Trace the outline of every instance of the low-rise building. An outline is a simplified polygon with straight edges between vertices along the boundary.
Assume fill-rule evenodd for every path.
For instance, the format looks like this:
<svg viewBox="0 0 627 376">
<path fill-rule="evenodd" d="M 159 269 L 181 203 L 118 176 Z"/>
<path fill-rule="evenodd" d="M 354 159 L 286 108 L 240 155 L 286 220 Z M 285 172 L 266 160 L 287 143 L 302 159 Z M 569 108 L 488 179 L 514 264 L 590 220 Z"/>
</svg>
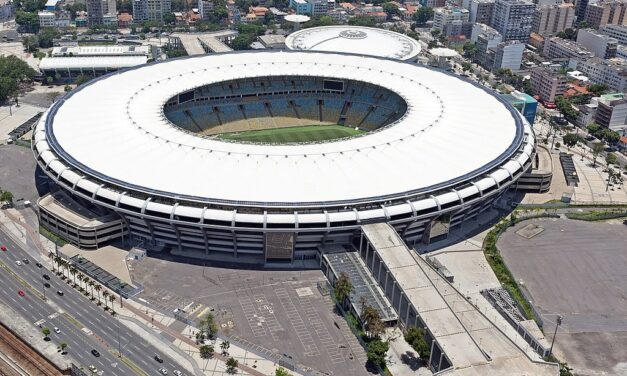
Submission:
<svg viewBox="0 0 627 376">
<path fill-rule="evenodd" d="M 622 135 L 627 134 L 627 100 L 623 92 L 603 95 L 598 99 L 598 105 L 595 117 L 595 123 L 617 132 Z"/>
<path fill-rule="evenodd" d="M 545 37 L 539 34 L 532 32 L 530 35 L 528 42 L 529 45 L 534 48 L 536 52 L 541 53 L 543 52 L 545 41 Z"/>
<path fill-rule="evenodd" d="M 627 90 L 627 61 L 618 58 L 612 59 L 603 59 L 595 57 L 590 59 L 579 61 L 576 68 L 589 78 L 592 83 L 595 83 L 607 85 L 612 91 L 623 92 Z"/>
<path fill-rule="evenodd" d="M 566 74 L 562 74 L 559 70 L 547 67 L 539 67 L 531 70 L 531 83 L 533 92 L 543 100 L 550 102 L 554 102 L 556 97 L 562 95 L 568 87 L 568 78 Z"/>
<path fill-rule="evenodd" d="M 577 43 L 592 52 L 597 57 L 607 59 L 616 57 L 618 44 L 617 40 L 593 29 L 580 29 L 577 34 Z"/>
<path fill-rule="evenodd" d="M 519 111 L 532 126 L 534 124 L 536 115 L 538 102 L 532 97 L 527 94 L 516 91 L 511 92 L 513 93 L 501 95 L 505 99 Z"/>
<path fill-rule="evenodd" d="M 118 27 L 121 28 L 130 28 L 133 22 L 133 18 L 131 14 L 127 13 L 120 13 L 118 16 Z"/>
<path fill-rule="evenodd" d="M 285 36 L 281 35 L 274 35 L 270 34 L 266 35 L 258 36 L 258 41 L 262 44 L 264 48 L 269 49 L 286 49 L 285 40 Z"/>
<path fill-rule="evenodd" d="M 572 41 L 557 37 L 546 38 L 545 41 L 542 55 L 549 59 L 569 58 L 584 59 L 594 57 L 594 53 L 588 50 L 584 47 Z"/>
<path fill-rule="evenodd" d="M 57 11 L 53 12 L 49 11 L 42 11 L 38 13 L 39 24 L 41 28 L 45 27 L 58 28 L 69 27 L 71 23 L 71 18 L 69 13 L 65 11 Z"/>
</svg>

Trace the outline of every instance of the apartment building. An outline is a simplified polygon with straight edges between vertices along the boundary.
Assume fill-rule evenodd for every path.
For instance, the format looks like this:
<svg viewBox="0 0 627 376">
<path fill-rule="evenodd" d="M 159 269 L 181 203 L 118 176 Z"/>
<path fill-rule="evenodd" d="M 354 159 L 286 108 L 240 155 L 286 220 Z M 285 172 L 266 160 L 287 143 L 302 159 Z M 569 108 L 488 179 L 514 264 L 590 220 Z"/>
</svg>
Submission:
<svg viewBox="0 0 627 376">
<path fill-rule="evenodd" d="M 573 4 L 567 3 L 562 3 L 560 4 L 539 6 L 534 16 L 532 31 L 543 36 L 552 36 L 567 29 L 573 27 L 575 16 L 575 9 Z"/>
<path fill-rule="evenodd" d="M 627 45 L 627 26 L 619 25 L 604 25 L 600 30 L 600 32 L 613 38 L 617 40 L 619 44 L 623 45 Z"/>
<path fill-rule="evenodd" d="M 584 47 L 573 41 L 564 39 L 557 37 L 545 38 L 545 41 L 543 51 L 543 56 L 549 59 L 574 58 L 579 59 L 589 59 L 596 55 Z"/>
<path fill-rule="evenodd" d="M 566 75 L 553 68 L 543 67 L 533 68 L 531 72 L 531 83 L 533 92 L 545 101 L 554 102 L 556 97 L 562 95 L 567 90 L 568 78 Z"/>
<path fill-rule="evenodd" d="M 625 25 L 627 21 L 625 14 L 627 10 L 627 0 L 600 0 L 597 2 L 587 4 L 584 20 L 588 23 L 589 27 L 596 29 L 609 24 L 620 25 Z"/>
<path fill-rule="evenodd" d="M 454 8 L 446 7 L 444 8 L 438 8 L 434 10 L 433 29 L 441 31 L 443 35 L 449 36 L 470 35 L 472 24 L 469 23 L 469 11 L 462 8 Z"/>
<path fill-rule="evenodd" d="M 531 32 L 535 10 L 535 6 L 531 1 L 523 0 L 496 0 L 495 2 L 490 25 L 502 35 L 504 41 L 517 40 L 526 43 Z"/>
<path fill-rule="evenodd" d="M 494 62 L 492 70 L 503 69 L 519 70 L 522 62 L 523 54 L 525 48 L 525 44 L 518 41 L 511 41 L 500 43 L 494 48 Z"/>
<path fill-rule="evenodd" d="M 469 15 L 469 22 L 473 23 L 490 24 L 492 16 L 494 5 L 494 0 L 471 0 L 468 5 Z"/>
<path fill-rule="evenodd" d="M 594 119 L 597 124 L 617 132 L 623 136 L 627 131 L 627 101 L 623 92 L 603 95 L 598 99 L 598 104 Z"/>
<path fill-rule="evenodd" d="M 596 57 L 590 59 L 579 61 L 577 65 L 577 69 L 587 76 L 591 82 L 607 85 L 612 91 L 623 92 L 627 90 L 627 61 L 618 58 L 612 59 L 604 59 Z"/>
<path fill-rule="evenodd" d="M 165 14 L 171 13 L 171 0 L 135 0 L 133 3 L 133 17 L 135 21 L 139 23 L 147 21 L 162 22 Z"/>
<path fill-rule="evenodd" d="M 582 46 L 593 52 L 595 56 L 605 59 L 615 58 L 617 54 L 618 41 L 615 39 L 599 32 L 593 29 L 579 29 L 577 36 L 577 43 Z"/>
</svg>

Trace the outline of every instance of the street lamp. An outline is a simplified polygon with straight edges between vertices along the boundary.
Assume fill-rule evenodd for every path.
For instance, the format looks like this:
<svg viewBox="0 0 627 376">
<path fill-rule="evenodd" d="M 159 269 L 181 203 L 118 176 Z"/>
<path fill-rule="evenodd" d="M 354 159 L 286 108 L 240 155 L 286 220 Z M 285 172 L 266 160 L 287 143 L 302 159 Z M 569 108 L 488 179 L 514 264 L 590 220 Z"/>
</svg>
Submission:
<svg viewBox="0 0 627 376">
<path fill-rule="evenodd" d="M 118 353 L 119 351 L 118 357 L 121 358 L 122 356 L 121 348 L 120 335 L 120 330 L 119 315 L 116 315 L 117 320 L 118 338 Z"/>
<path fill-rule="evenodd" d="M 45 290 L 45 280 L 42 274 L 42 287 L 43 299 L 44 301 L 48 299 L 46 299 Z"/>
<path fill-rule="evenodd" d="M 557 316 L 555 331 L 554 330 L 554 335 L 552 339 L 551 346 L 549 352 L 549 358 L 552 354 L 552 351 L 556 336 L 558 328 L 562 323 L 562 316 L 560 315 Z"/>
</svg>

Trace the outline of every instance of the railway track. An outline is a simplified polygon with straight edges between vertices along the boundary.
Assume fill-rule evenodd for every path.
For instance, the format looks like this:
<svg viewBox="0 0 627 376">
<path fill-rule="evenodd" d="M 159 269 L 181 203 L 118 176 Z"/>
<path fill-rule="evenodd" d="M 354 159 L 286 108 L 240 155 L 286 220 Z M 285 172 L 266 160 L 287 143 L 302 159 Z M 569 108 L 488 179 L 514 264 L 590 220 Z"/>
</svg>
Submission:
<svg viewBox="0 0 627 376">
<path fill-rule="evenodd" d="M 31 376 L 59 376 L 65 374 L 58 369 L 3 325 L 0 324 L 0 349 L 4 354 L 12 359 L 22 368 L 28 371 Z M 12 376 L 21 374 L 12 368 L 3 360 L 0 364 L 0 375 Z"/>
</svg>

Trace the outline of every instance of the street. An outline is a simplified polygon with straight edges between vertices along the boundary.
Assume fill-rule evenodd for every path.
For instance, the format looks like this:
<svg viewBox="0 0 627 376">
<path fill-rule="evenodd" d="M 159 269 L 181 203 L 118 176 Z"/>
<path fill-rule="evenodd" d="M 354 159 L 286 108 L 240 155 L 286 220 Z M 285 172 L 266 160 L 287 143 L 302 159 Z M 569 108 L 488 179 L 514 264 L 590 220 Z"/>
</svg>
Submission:
<svg viewBox="0 0 627 376">
<path fill-rule="evenodd" d="M 4 288 L 0 290 L 0 298 L 34 325 L 40 322 L 51 330 L 50 338 L 57 344 L 64 342 L 68 343 L 67 352 L 85 366 L 94 365 L 99 369 L 99 374 L 110 375 L 155 374 L 161 366 L 171 371 L 185 369 L 144 339 L 136 335 L 119 322 L 117 318 L 106 312 L 44 266 L 40 269 L 34 263 L 38 261 L 47 264 L 44 260 L 36 260 L 1 230 L 0 243 L 6 246 L 8 250 L 0 253 L 0 265 L 12 271 L 0 273 L 0 281 Z M 30 259 L 30 264 L 15 265 L 17 260 Z M 118 337 L 123 356 L 122 360 L 118 356 Z M 90 353 L 94 348 L 102 355 L 97 358 Z M 159 363 L 152 358 L 157 354 L 163 359 L 163 363 Z M 45 291 L 46 300 L 44 301 L 36 294 Z M 59 327 L 61 334 L 55 334 L 52 327 Z M 42 274 L 50 275 L 50 281 L 44 281 Z M 24 297 L 18 296 L 18 289 L 26 292 Z M 51 284 L 50 288 L 43 288 L 43 281 Z M 57 290 L 63 291 L 64 295 L 59 297 Z M 11 272 L 15 273 L 22 281 L 18 281 Z M 114 304 L 120 304 L 117 299 Z"/>
</svg>

